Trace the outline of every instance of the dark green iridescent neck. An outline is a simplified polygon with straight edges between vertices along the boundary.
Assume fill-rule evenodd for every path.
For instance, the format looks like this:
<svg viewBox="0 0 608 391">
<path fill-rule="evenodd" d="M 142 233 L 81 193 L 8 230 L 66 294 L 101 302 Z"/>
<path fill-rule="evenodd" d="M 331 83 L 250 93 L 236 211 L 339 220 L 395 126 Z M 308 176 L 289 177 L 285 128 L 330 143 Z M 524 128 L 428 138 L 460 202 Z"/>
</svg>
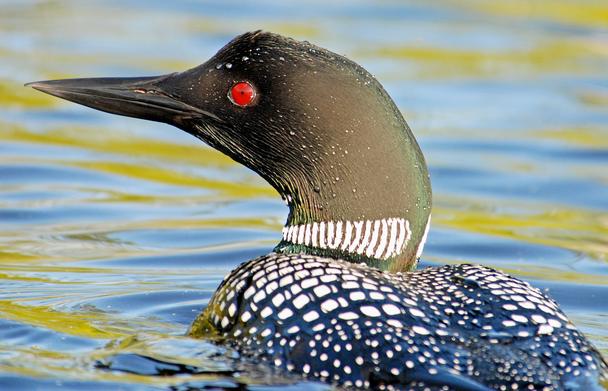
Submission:
<svg viewBox="0 0 608 391">
<path fill-rule="evenodd" d="M 344 137 L 331 148 L 332 153 L 318 158 L 323 164 L 307 170 L 299 170 L 300 175 L 292 180 L 297 186 L 283 188 L 281 192 L 290 209 L 282 240 L 274 250 L 281 253 L 302 253 L 344 259 L 354 262 L 364 262 L 371 266 L 390 271 L 406 271 L 414 268 L 421 251 L 421 243 L 425 238 L 431 210 L 431 190 L 428 172 L 422 153 L 410 130 L 402 119 L 402 125 L 387 132 L 382 140 L 364 131 L 356 137 Z"/>
</svg>

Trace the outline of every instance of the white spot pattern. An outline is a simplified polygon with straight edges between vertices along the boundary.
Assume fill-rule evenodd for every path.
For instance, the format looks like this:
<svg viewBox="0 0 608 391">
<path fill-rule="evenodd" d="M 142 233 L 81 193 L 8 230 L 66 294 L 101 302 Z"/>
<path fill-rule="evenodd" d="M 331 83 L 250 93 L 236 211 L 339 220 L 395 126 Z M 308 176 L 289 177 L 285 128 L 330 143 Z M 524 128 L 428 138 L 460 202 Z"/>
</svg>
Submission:
<svg viewBox="0 0 608 391">
<path fill-rule="evenodd" d="M 546 389 L 559 389 L 563 381 L 575 381 L 584 375 L 587 379 L 607 371 L 597 352 L 559 309 L 556 303 L 529 284 L 488 268 L 476 265 L 453 265 L 407 273 L 385 273 L 360 264 L 315 256 L 297 254 L 285 255 L 273 253 L 244 264 L 231 274 L 216 293 L 201 318 L 201 325 L 211 325 L 239 349 L 286 370 L 352 388 L 393 389 L 373 383 L 377 378 L 390 379 L 390 384 L 400 385 L 401 377 L 409 378 L 425 371 L 431 376 L 449 373 L 474 380 L 493 389 L 525 389 L 528 384 L 543 384 Z M 390 248 L 391 237 L 389 227 L 401 223 L 387 220 L 384 232 L 380 221 L 376 243 L 381 243 L 383 234 Z M 425 389 L 425 381 L 417 380 L 398 389 Z M 394 242 L 407 241 L 407 235 L 395 231 Z M 304 226 L 291 229 L 292 236 L 308 229 Z M 339 229 L 336 222 L 333 226 L 335 244 Z M 349 223 L 342 222 L 342 233 L 346 235 Z M 510 368 L 508 372 L 495 371 L 497 367 Z M 351 235 L 356 234 L 356 225 L 352 222 Z M 310 224 L 311 242 L 314 227 Z M 536 303 L 532 307 L 521 303 Z M 374 242 L 370 233 L 368 243 Z M 538 356 L 544 359 L 539 366 Z"/>
</svg>

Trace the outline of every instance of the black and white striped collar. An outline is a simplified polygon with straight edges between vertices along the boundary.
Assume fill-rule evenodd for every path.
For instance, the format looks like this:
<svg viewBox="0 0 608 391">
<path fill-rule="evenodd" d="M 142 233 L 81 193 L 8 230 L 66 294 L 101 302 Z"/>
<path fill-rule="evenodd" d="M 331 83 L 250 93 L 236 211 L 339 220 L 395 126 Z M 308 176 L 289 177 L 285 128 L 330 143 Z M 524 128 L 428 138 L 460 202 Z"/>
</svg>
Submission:
<svg viewBox="0 0 608 391">
<path fill-rule="evenodd" d="M 381 260 L 385 260 L 401 254 L 408 244 L 412 235 L 409 219 L 401 218 L 386 218 L 377 220 L 341 221 L 327 221 L 296 225 L 290 225 L 283 228 L 283 241 L 288 243 L 322 249 L 338 250 L 348 253 Z"/>
</svg>

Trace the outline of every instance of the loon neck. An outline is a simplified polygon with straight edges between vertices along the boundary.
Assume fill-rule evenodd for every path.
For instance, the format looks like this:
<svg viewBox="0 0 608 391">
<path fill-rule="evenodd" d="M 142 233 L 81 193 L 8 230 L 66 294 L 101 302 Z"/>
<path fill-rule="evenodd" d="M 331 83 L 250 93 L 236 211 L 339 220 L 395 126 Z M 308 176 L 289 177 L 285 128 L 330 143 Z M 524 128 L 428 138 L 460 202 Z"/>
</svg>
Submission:
<svg viewBox="0 0 608 391">
<path fill-rule="evenodd" d="M 274 250 L 280 253 L 303 253 L 343 259 L 354 262 L 364 262 L 371 266 L 390 271 L 408 271 L 415 267 L 422 251 L 430 223 L 431 191 L 427 169 L 421 150 L 403 119 L 400 125 L 380 138 L 376 137 L 370 132 L 364 132 L 351 140 L 343 138 L 328 148 L 330 152 L 314 159 L 300 159 L 302 167 L 295 171 L 286 170 L 288 179 L 274 185 L 288 205 L 290 210 L 281 241 Z"/>
</svg>

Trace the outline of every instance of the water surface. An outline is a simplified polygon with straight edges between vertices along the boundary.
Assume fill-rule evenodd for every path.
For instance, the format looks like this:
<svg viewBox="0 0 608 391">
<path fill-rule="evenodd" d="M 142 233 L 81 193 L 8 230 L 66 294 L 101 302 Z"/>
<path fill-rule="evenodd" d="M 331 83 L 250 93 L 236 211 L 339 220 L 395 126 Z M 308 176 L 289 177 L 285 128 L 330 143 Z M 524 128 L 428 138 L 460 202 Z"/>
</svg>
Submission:
<svg viewBox="0 0 608 391">
<path fill-rule="evenodd" d="M 0 2 L 0 388 L 156 389 L 197 387 L 239 389 L 246 383 L 254 389 L 324 389 L 320 384 L 283 378 L 265 368 L 243 362 L 231 351 L 184 336 L 190 322 L 204 307 L 224 275 L 241 262 L 269 251 L 279 238 L 287 210 L 273 190 L 251 172 L 170 126 L 107 115 L 21 87 L 27 81 L 66 77 L 150 75 L 183 70 L 203 62 L 238 32 L 261 28 L 311 41 L 356 60 L 378 77 L 401 108 L 417 136 L 431 170 L 434 193 L 433 224 L 423 258 L 424 266 L 473 261 L 501 269 L 547 289 L 604 355 L 608 355 L 608 47 L 608 5 L 601 1 L 395 1 L 313 2 L 305 5 L 288 1 L 238 2 L 90 1 L 29 1 Z"/>
</svg>

